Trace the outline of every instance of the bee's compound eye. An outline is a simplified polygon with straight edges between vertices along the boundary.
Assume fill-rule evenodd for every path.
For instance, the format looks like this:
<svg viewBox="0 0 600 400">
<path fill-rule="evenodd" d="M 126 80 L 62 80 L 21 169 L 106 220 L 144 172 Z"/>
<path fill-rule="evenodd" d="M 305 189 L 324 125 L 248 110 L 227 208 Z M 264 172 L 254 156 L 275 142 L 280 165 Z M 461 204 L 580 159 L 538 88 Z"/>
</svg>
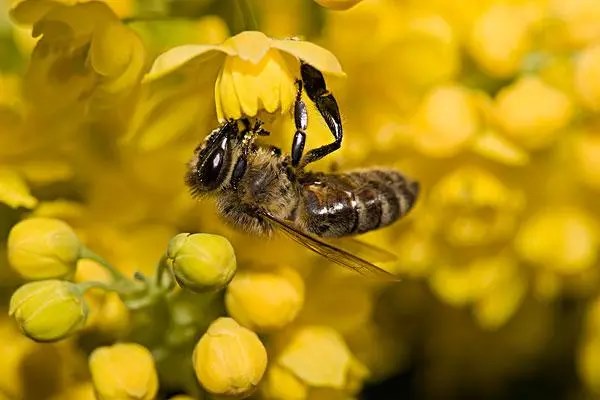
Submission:
<svg viewBox="0 0 600 400">
<path fill-rule="evenodd" d="M 199 172 L 202 183 L 208 189 L 214 189 L 221 183 L 224 178 L 224 169 L 227 150 L 227 140 L 223 140 L 221 144 L 212 151 L 205 160 L 202 165 Z"/>
</svg>

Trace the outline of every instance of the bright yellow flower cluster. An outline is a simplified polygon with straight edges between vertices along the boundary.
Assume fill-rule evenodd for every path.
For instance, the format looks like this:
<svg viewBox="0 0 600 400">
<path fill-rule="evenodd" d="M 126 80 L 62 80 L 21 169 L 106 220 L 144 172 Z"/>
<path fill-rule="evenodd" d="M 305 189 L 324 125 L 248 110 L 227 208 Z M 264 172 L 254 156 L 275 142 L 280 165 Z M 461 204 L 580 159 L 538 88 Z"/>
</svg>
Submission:
<svg viewBox="0 0 600 400">
<path fill-rule="evenodd" d="M 230 9 L 214 0 L 191 2 L 128 0 L 16 0 L 1 6 L 0 47 L 0 275 L 5 314 L 0 320 L 0 397 L 44 399 L 198 399 L 214 396 L 230 398 L 321 399 L 376 398 L 382 380 L 400 396 L 418 393 L 426 397 L 549 397 L 539 382 L 556 382 L 551 395 L 567 398 L 581 393 L 600 395 L 600 206 L 600 3 L 596 0 L 467 0 L 459 4 L 441 0 L 293 0 L 286 2 L 236 1 Z M 388 268 L 403 278 L 399 284 L 383 284 L 343 270 L 283 238 L 259 239 L 234 231 L 217 218 L 212 201 L 192 199 L 182 180 L 195 146 L 222 120 L 259 117 L 272 135 L 260 139 L 288 151 L 294 131 L 293 108 L 302 61 L 321 71 L 343 114 L 344 138 L 341 149 L 309 167 L 315 170 L 392 166 L 419 180 L 422 190 L 414 210 L 403 221 L 360 238 L 398 255 Z M 331 141 L 331 134 L 311 101 L 303 95 L 308 109 L 307 150 Z"/>
</svg>

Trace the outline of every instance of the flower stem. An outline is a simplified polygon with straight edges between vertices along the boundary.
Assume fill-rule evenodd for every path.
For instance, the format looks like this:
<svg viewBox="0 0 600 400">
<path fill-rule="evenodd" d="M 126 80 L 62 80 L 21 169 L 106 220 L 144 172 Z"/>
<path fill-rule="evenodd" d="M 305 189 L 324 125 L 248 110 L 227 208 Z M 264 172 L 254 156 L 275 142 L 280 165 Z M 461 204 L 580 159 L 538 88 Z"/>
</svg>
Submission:
<svg viewBox="0 0 600 400">
<path fill-rule="evenodd" d="M 88 259 L 96 262 L 104 268 L 109 271 L 112 277 L 115 282 L 129 281 L 129 279 L 120 271 L 103 258 L 88 248 L 84 246 L 81 251 L 80 258 L 84 259 Z"/>
<path fill-rule="evenodd" d="M 167 267 L 166 262 L 166 255 L 163 255 L 160 260 L 157 266 L 156 271 L 155 282 L 157 287 L 161 287 L 162 285 L 163 280 L 163 276 Z"/>
<path fill-rule="evenodd" d="M 84 293 L 88 290 L 90 289 L 97 288 L 102 289 L 106 291 L 114 291 L 114 289 L 108 285 L 102 282 L 94 281 L 84 281 L 86 282 L 81 282 L 77 284 L 80 290 Z"/>
</svg>

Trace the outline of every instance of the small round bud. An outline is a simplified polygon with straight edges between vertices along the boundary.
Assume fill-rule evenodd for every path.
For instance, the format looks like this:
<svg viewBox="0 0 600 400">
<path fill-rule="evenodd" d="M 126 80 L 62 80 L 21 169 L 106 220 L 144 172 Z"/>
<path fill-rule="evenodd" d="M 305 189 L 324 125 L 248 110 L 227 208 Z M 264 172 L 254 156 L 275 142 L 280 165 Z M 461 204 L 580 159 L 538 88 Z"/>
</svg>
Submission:
<svg viewBox="0 0 600 400">
<path fill-rule="evenodd" d="M 304 285 L 302 279 L 296 271 L 290 268 L 283 269 L 273 272 L 239 272 L 227 287 L 225 302 L 229 314 L 238 322 L 244 326 L 257 331 L 264 332 L 279 329 L 291 322 L 297 315 L 301 309 L 304 301 Z"/>
<path fill-rule="evenodd" d="M 228 240 L 222 236 L 210 234 L 195 234 L 181 233 L 172 238 L 169 244 L 167 252 L 167 263 L 177 282 L 180 286 L 196 292 L 202 292 L 222 289 L 232 280 L 236 270 L 236 260 L 233 248 Z"/>
<path fill-rule="evenodd" d="M 106 347 L 100 347 L 94 350 L 89 358 L 89 367 L 98 400 L 150 400 L 155 398 L 158 390 L 158 377 L 153 358 L 149 350 L 137 343 L 121 343 Z"/>
<path fill-rule="evenodd" d="M 363 0 L 315 0 L 320 6 L 334 10 L 342 11 L 347 10 L 353 7 Z"/>
<path fill-rule="evenodd" d="M 264 374 L 267 363 L 267 354 L 263 345 L 255 333 L 241 326 L 234 319 L 222 317 L 214 321 L 196 345 L 193 355 L 194 369 L 198 380 L 207 391 L 216 395 L 227 396 L 233 396 L 240 398 L 249 396 L 254 390 Z"/>
<path fill-rule="evenodd" d="M 20 222 L 13 227 L 8 238 L 8 260 L 13 269 L 19 273 L 23 278 L 35 280 L 66 277 L 73 273 L 80 255 L 82 245 L 75 233 L 67 224 L 59 220 L 48 218 L 31 218 Z"/>
<path fill-rule="evenodd" d="M 85 322 L 88 313 L 87 306 L 83 300 L 81 289 L 71 282 L 58 280 L 45 280 L 41 281 L 28 283 L 20 287 L 12 296 L 10 301 L 9 314 L 14 317 L 24 334 L 34 340 L 43 342 L 60 340 L 82 327 Z"/>
</svg>

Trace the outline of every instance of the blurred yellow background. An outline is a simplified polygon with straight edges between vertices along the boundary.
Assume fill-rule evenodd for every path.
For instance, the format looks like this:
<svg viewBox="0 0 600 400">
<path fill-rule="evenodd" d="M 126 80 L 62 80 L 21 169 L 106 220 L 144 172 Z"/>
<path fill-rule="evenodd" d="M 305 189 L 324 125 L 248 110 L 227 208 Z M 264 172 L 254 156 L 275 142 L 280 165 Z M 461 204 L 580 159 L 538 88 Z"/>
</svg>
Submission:
<svg viewBox="0 0 600 400">
<path fill-rule="evenodd" d="M 595 398 L 600 395 L 600 263 L 598 259 L 600 203 L 600 0 L 364 0 L 342 11 L 343 1 L 136 0 L 92 1 L 84 8 L 69 0 L 0 0 L 0 280 L 3 307 L 21 280 L 7 264 L 5 243 L 12 225 L 30 216 L 58 218 L 72 226 L 85 244 L 130 276 L 137 270 L 150 276 L 172 237 L 180 232 L 207 232 L 227 236 L 235 250 L 239 271 L 277 271 L 300 285 L 301 307 L 294 319 L 260 336 L 268 351 L 268 367 L 255 397 L 328 399 L 359 398 Z M 259 30 L 273 38 L 301 37 L 334 53 L 347 77 L 325 75 L 342 113 L 345 133 L 342 148 L 310 168 L 320 170 L 390 166 L 418 180 L 423 188 L 415 209 L 394 226 L 365 235 L 363 239 L 398 254 L 398 262 L 387 267 L 404 279 L 398 284 L 379 284 L 351 274 L 281 237 L 265 240 L 231 230 L 215 214 L 214 202 L 192 200 L 182 178 L 196 145 L 217 125 L 213 75 L 198 70 L 179 79 L 143 80 L 157 55 L 182 44 L 218 44 L 243 30 Z M 114 302 L 105 297 L 92 304 L 103 308 L 88 335 L 42 346 L 22 337 L 6 314 L 0 315 L 0 399 L 79 399 L 93 396 L 85 359 L 94 346 L 115 342 L 124 323 Z M 285 109 L 266 121 L 272 136 L 262 140 L 289 150 L 294 131 L 292 114 Z M 331 141 L 330 134 L 313 106 L 309 107 L 308 149 Z M 240 283 L 235 287 L 257 315 L 269 299 L 257 298 Z M 163 397 L 183 390 L 159 369 Z M 93 266 L 83 267 L 77 273 L 94 275 Z"/>
</svg>

